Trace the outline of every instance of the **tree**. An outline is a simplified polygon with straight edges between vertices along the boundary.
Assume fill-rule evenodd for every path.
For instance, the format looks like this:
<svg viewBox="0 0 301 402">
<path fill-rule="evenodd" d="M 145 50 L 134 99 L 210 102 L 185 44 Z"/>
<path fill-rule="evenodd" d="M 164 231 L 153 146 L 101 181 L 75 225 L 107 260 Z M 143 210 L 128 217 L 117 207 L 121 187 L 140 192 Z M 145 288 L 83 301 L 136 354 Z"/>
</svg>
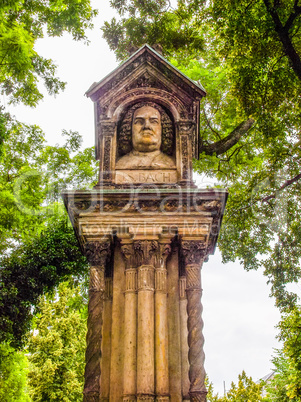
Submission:
<svg viewBox="0 0 301 402">
<path fill-rule="evenodd" d="M 23 352 L 14 350 L 8 343 L 0 344 L 0 398 L 2 402 L 29 402 L 30 400 L 29 396 L 27 395 L 26 386 L 28 363 L 27 359 Z"/>
<path fill-rule="evenodd" d="M 253 402 L 266 401 L 266 399 L 262 396 L 262 392 L 264 385 L 263 383 L 255 383 L 252 378 L 247 376 L 244 370 L 238 377 L 238 382 L 237 386 L 233 381 L 230 388 L 223 397 L 219 397 L 218 395 L 214 395 L 213 385 L 207 381 L 207 385 L 208 391 L 207 398 L 208 402 Z"/>
<path fill-rule="evenodd" d="M 42 1 L 6 0 L 0 6 L 0 58 L 1 62 L 0 79 L 1 93 L 6 94 L 11 102 L 22 102 L 27 105 L 35 106 L 42 97 L 37 85 L 38 79 L 41 78 L 50 94 L 55 94 L 66 85 L 55 77 L 56 67 L 52 60 L 43 58 L 34 49 L 35 42 L 44 36 L 45 32 L 50 36 L 60 36 L 65 32 L 70 32 L 75 40 L 86 40 L 85 30 L 92 27 L 91 20 L 97 14 L 90 4 L 90 0 L 66 0 Z"/>
<path fill-rule="evenodd" d="M 268 401 L 301 401 L 301 317 L 301 311 L 300 306 L 297 306 L 289 312 L 283 315 L 278 327 L 280 331 L 278 337 L 278 339 L 284 343 L 282 349 L 278 350 L 276 356 L 272 359 L 275 367 L 275 374 L 267 389 L 268 393 Z"/>
<path fill-rule="evenodd" d="M 11 341 L 14 346 L 20 347 L 23 343 L 31 325 L 31 321 L 36 311 L 39 298 L 44 293 L 53 289 L 61 282 L 72 276 L 80 278 L 87 274 L 88 270 L 86 259 L 81 253 L 72 228 L 68 225 L 67 216 L 59 220 L 55 217 L 52 222 L 48 220 L 48 227 L 37 237 L 21 246 L 9 257 L 2 259 L 0 275 L 0 312 L 0 341 Z"/>
<path fill-rule="evenodd" d="M 90 0 L 48 0 L 44 1 L 30 0 L 3 0 L 0 7 L 0 93 L 7 96 L 9 103 L 21 103 L 34 107 L 43 97 L 38 85 L 39 80 L 42 80 L 49 94 L 56 94 L 65 87 L 66 83 L 62 82 L 56 75 L 56 66 L 51 59 L 44 58 L 35 51 L 35 44 L 38 39 L 43 38 L 46 32 L 49 36 L 60 36 L 65 32 L 70 33 L 75 40 L 87 40 L 85 30 L 92 27 L 92 19 L 98 13 L 90 6 Z M 2 151 L 1 144 L 9 136 L 7 125 L 10 119 L 9 113 L 5 113 L 5 108 L 0 105 L 0 156 Z"/>
<path fill-rule="evenodd" d="M 79 152 L 80 140 L 78 133 L 67 133 L 67 143 L 61 147 L 53 147 L 45 144 L 44 134 L 38 127 L 24 125 L 12 120 L 9 137 L 4 144 L 5 157 L 0 164 L 0 198 L 3 206 L 0 212 L 0 247 L 2 254 L 0 262 L 0 341 L 11 341 L 13 346 L 20 347 L 29 329 L 39 296 L 44 292 L 52 289 L 71 275 L 81 277 L 87 273 L 86 259 L 82 256 L 62 203 L 58 203 L 61 191 L 69 186 L 89 188 L 93 183 L 96 171 L 92 148 Z"/>
<path fill-rule="evenodd" d="M 114 19 L 103 27 L 104 36 L 119 59 L 126 57 L 133 43 L 135 48 L 147 41 L 150 45 L 160 44 L 164 55 L 175 65 L 194 80 L 200 80 L 209 93 L 207 99 L 202 102 L 200 132 L 200 160 L 194 163 L 195 170 L 214 178 L 230 192 L 220 237 L 219 244 L 225 262 L 238 259 L 248 271 L 263 266 L 277 304 L 282 310 L 293 306 L 297 296 L 286 291 L 286 284 L 301 279 L 300 260 L 301 255 L 299 226 L 300 222 L 300 115 L 300 77 L 298 73 L 298 57 L 301 53 L 300 8 L 295 1 L 280 2 L 267 0 L 246 1 L 214 0 L 208 2 L 201 0 L 179 1 L 176 8 L 172 9 L 167 1 L 145 3 L 134 0 L 112 1 L 112 5 L 120 13 L 120 20 Z"/>
<path fill-rule="evenodd" d="M 232 382 L 230 389 L 226 394 L 226 398 L 223 398 L 225 402 L 248 402 L 257 401 L 255 402 L 263 401 L 262 392 L 263 384 L 257 384 L 253 381 L 251 377 L 248 377 L 244 371 L 238 376 L 238 385 L 236 385 Z"/>
<path fill-rule="evenodd" d="M 86 324 L 86 299 L 81 295 L 80 287 L 70 287 L 70 283 L 65 282 L 59 285 L 57 293 L 41 297 L 39 304 L 39 313 L 35 318 L 34 330 L 30 336 L 28 348 L 29 352 L 30 369 L 28 374 L 30 395 L 33 401 L 39 402 L 52 401 L 64 401 L 66 402 L 82 400 L 82 394 L 84 370 L 84 363 Z"/>
<path fill-rule="evenodd" d="M 62 135 L 66 137 L 66 142 L 62 147 L 46 145 L 44 133 L 38 126 L 23 124 L 11 118 L 8 127 L 9 136 L 3 145 L 4 158 L 0 162 L 0 198 L 2 207 L 0 213 L 0 249 L 2 253 L 12 249 L 21 242 L 31 238 L 40 232 L 47 222 L 47 218 L 53 214 L 58 207 L 56 203 L 60 200 L 61 191 L 69 187 L 77 187 L 84 188 L 91 187 L 96 179 L 96 165 L 93 154 L 93 147 L 81 152 L 81 138 L 77 132 L 68 132 L 64 129 Z"/>
</svg>

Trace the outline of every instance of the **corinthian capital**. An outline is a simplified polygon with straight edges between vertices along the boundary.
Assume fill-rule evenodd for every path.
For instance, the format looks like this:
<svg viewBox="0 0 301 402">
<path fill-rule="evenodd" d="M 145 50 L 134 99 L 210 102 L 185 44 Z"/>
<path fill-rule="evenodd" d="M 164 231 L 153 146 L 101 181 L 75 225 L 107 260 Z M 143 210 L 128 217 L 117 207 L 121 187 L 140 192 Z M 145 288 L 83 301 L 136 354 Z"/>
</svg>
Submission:
<svg viewBox="0 0 301 402">
<path fill-rule="evenodd" d="M 200 241 L 194 240 L 183 240 L 181 243 L 181 250 L 184 260 L 185 266 L 192 264 L 195 264 L 200 265 L 206 255 L 206 247 L 204 243 Z"/>
<path fill-rule="evenodd" d="M 157 260 L 157 255 L 159 247 L 158 242 L 159 241 L 153 240 L 136 240 L 138 241 L 134 241 L 133 246 L 134 244 L 135 255 L 137 259 L 137 264 L 138 266 L 145 265 L 152 265 L 154 266 Z"/>
<path fill-rule="evenodd" d="M 165 242 L 167 243 L 159 243 L 158 247 L 157 258 L 156 267 L 159 268 L 166 268 L 166 261 L 171 252 L 171 247 L 170 242 Z"/>
<path fill-rule="evenodd" d="M 136 267 L 136 263 L 135 258 L 134 248 L 133 244 L 128 244 L 126 243 L 121 245 L 121 249 L 123 258 L 124 258 L 125 264 L 127 270 L 133 267 Z"/>
<path fill-rule="evenodd" d="M 110 245 L 109 241 L 99 242 L 100 241 L 97 241 L 93 242 L 87 242 L 85 246 L 85 254 L 87 258 L 90 265 L 102 267 L 104 269 L 107 262 L 110 256 Z"/>
</svg>

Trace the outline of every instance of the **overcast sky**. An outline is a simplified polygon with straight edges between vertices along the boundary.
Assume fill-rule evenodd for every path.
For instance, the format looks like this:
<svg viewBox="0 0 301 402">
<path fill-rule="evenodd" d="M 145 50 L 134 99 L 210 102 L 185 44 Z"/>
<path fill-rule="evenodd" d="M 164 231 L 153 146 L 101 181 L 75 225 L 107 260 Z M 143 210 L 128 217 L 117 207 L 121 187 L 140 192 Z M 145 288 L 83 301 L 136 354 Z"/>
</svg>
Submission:
<svg viewBox="0 0 301 402">
<path fill-rule="evenodd" d="M 280 346 L 275 339 L 277 332 L 275 327 L 280 317 L 273 300 L 269 298 L 269 288 L 266 283 L 266 279 L 261 272 L 245 272 L 238 263 L 222 265 L 220 254 L 218 250 L 204 266 L 202 272 L 203 280 L 204 332 L 205 338 L 206 370 L 217 392 L 223 393 L 223 380 L 229 389 L 231 381 L 237 381 L 237 376 L 243 370 L 256 381 L 270 372 L 272 367 L 271 358 L 274 348 Z M 83 95 L 93 82 L 99 81 L 117 66 L 114 54 L 110 52 L 105 41 L 101 36 L 100 25 L 114 15 L 114 11 L 109 8 L 109 0 L 102 0 L 100 13 L 95 22 L 95 29 L 87 34 L 92 43 L 88 46 L 78 42 L 74 42 L 68 34 L 61 38 L 47 38 L 39 41 L 35 49 L 45 57 L 50 58 L 58 65 L 58 76 L 68 83 L 66 90 L 56 98 L 45 95 L 44 99 L 37 108 L 18 107 L 6 106 L 21 121 L 38 125 L 44 130 L 49 144 L 63 143 L 61 136 L 62 129 L 79 131 L 84 138 L 84 147 L 94 146 L 94 119 L 93 102 Z M 100 2 L 93 0 L 94 6 L 98 6 Z"/>
</svg>

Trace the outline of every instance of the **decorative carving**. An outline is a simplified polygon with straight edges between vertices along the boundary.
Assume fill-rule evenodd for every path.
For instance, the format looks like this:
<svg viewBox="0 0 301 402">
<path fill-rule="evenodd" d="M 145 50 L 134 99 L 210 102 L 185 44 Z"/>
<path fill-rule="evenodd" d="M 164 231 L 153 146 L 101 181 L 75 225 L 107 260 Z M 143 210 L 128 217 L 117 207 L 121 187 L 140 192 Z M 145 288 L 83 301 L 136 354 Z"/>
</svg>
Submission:
<svg viewBox="0 0 301 402">
<path fill-rule="evenodd" d="M 218 200 L 208 200 L 193 198 L 184 198 L 180 199 L 168 197 L 161 198 L 163 199 L 149 200 L 140 199 L 136 200 L 125 199 L 127 200 L 115 200 L 93 201 L 93 211 L 108 212 L 117 212 L 121 211 L 131 213 L 135 211 L 152 212 L 158 211 L 171 212 L 216 212 L 213 215 L 215 219 L 219 219 L 219 212 L 222 206 L 221 202 Z M 70 202 L 68 205 L 69 209 L 75 207 L 79 210 L 83 211 L 88 210 L 91 212 L 91 201 L 87 201 L 75 202 Z"/>
<path fill-rule="evenodd" d="M 113 122 L 109 120 L 101 120 L 100 123 L 101 131 L 101 135 L 104 136 L 109 136 L 113 137 L 115 132 L 115 122 Z"/>
<path fill-rule="evenodd" d="M 187 283 L 186 281 L 187 290 L 190 290 L 195 289 L 200 290 L 201 288 L 200 268 L 199 265 L 190 264 L 192 265 L 186 265 L 186 271 Z"/>
<path fill-rule="evenodd" d="M 121 120 L 120 125 L 118 131 L 118 153 L 119 157 L 130 153 L 134 144 L 132 144 L 132 133 L 133 116 L 136 112 L 142 108 L 153 108 L 159 116 L 160 120 L 160 128 L 162 132 L 161 145 L 161 150 L 164 154 L 169 155 L 173 155 L 174 151 L 174 128 L 173 123 L 170 116 L 167 114 L 166 110 L 156 103 L 152 102 L 137 102 L 132 107 L 127 110 L 124 116 Z"/>
<path fill-rule="evenodd" d="M 137 288 L 137 269 L 133 268 L 134 269 L 127 269 L 125 273 L 126 277 L 126 283 L 125 292 L 127 293 L 131 293 L 136 292 Z"/>
<path fill-rule="evenodd" d="M 136 402 L 136 396 L 134 395 L 128 395 L 123 397 L 123 402 Z"/>
<path fill-rule="evenodd" d="M 138 395 L 137 397 L 137 401 L 140 402 L 151 402 L 155 401 L 155 396 L 151 395 Z"/>
<path fill-rule="evenodd" d="M 170 397 L 168 396 L 157 396 L 156 398 L 156 402 L 168 402 L 170 399 Z"/>
<path fill-rule="evenodd" d="M 137 264 L 138 266 L 145 265 L 150 265 L 154 266 L 156 261 L 157 254 L 158 248 L 158 242 L 154 240 L 138 240 L 133 242 L 134 246 L 135 254 L 137 258 Z"/>
<path fill-rule="evenodd" d="M 188 331 L 188 340 L 189 350 L 188 357 L 190 366 L 189 371 L 190 386 L 189 393 L 191 401 L 206 401 L 205 373 L 204 366 L 205 355 L 203 349 L 204 337 L 202 332 L 203 328 L 201 294 L 202 294 L 201 285 L 201 264 L 205 254 L 206 248 L 201 242 L 192 240 L 188 241 L 182 241 L 181 246 L 185 264 L 186 281 L 187 305 L 188 323 L 187 321 Z"/>
<path fill-rule="evenodd" d="M 182 179 L 184 180 L 188 180 L 189 178 L 189 161 L 188 142 L 188 137 L 187 135 L 183 135 L 182 137 L 181 135 L 181 141 L 182 159 Z"/>
<path fill-rule="evenodd" d="M 158 77 L 151 75 L 148 71 L 144 71 L 136 80 L 126 87 L 126 91 L 137 88 L 147 88 L 145 87 L 162 89 L 166 91 L 169 89 L 162 83 L 162 82 L 158 80 Z"/>
<path fill-rule="evenodd" d="M 185 265 L 192 264 L 200 264 L 206 255 L 206 247 L 202 242 L 193 240 L 188 240 L 190 241 L 182 241 L 181 246 L 182 254 L 184 258 L 185 264 Z"/>
<path fill-rule="evenodd" d="M 131 268 L 136 266 L 135 261 L 135 257 L 133 244 L 125 244 L 121 246 L 121 248 L 122 254 L 125 261 L 126 269 L 127 270 Z"/>
<path fill-rule="evenodd" d="M 171 252 L 171 247 L 169 243 L 159 243 L 158 254 L 156 265 L 156 267 L 166 269 L 166 261 Z"/>
<path fill-rule="evenodd" d="M 104 141 L 104 147 L 103 166 L 103 180 L 111 180 L 111 148 L 112 138 L 108 136 L 105 136 Z"/>
<path fill-rule="evenodd" d="M 99 266 L 104 268 L 108 258 L 110 255 L 110 243 L 108 242 L 100 242 L 97 241 L 93 242 L 89 242 L 85 244 L 85 254 L 87 258 L 89 263 L 94 266 Z"/>
<path fill-rule="evenodd" d="M 154 290 L 154 267 L 152 266 L 147 265 L 143 265 L 138 268 L 138 291 L 145 290 L 155 291 Z"/>
</svg>

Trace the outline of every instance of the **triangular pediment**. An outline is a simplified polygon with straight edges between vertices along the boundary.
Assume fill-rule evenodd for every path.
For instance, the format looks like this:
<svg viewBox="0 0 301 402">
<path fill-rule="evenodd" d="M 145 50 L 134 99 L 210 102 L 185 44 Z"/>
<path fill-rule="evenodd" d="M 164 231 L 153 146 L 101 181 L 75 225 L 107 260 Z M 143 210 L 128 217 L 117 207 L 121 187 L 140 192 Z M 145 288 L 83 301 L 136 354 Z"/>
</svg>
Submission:
<svg viewBox="0 0 301 402">
<path fill-rule="evenodd" d="M 112 72 L 99 82 L 92 85 L 86 93 L 86 95 L 94 101 L 106 96 L 108 92 L 115 90 L 122 86 L 124 81 L 127 80 L 128 84 L 134 85 L 132 81 L 132 76 L 136 77 L 135 81 L 139 80 L 141 86 L 151 83 L 146 81 L 152 79 L 152 87 L 156 87 L 159 84 L 166 88 L 172 86 L 178 89 L 182 94 L 182 98 L 184 93 L 191 98 L 196 99 L 200 99 L 206 95 L 205 90 L 199 85 L 190 79 L 166 60 L 158 53 L 148 45 L 144 45 L 124 62 Z M 145 74 L 139 76 L 139 72 L 145 67 L 147 66 L 154 70 L 157 75 L 147 78 Z M 148 74 L 150 75 L 150 69 L 148 69 Z M 158 83 L 155 82 L 157 78 Z"/>
</svg>

